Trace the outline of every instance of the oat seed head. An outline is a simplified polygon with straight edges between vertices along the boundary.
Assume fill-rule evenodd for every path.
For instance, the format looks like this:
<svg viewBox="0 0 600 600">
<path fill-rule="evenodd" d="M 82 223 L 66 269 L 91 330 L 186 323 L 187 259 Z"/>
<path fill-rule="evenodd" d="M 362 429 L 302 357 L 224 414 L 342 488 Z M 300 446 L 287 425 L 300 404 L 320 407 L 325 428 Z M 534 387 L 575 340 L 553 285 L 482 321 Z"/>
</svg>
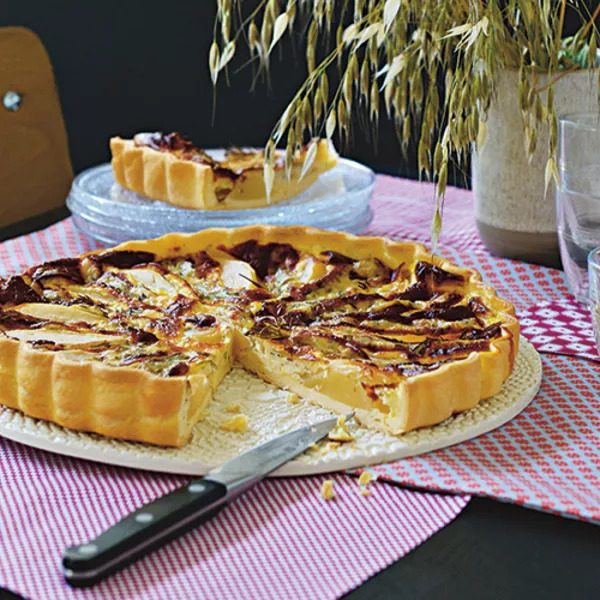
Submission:
<svg viewBox="0 0 600 600">
<path fill-rule="evenodd" d="M 578 0 L 336 0 L 217 0 L 216 32 L 209 57 L 210 77 L 216 87 L 220 70 L 237 56 L 242 38 L 248 43 L 251 61 L 258 66 L 258 74 L 269 74 L 269 54 L 277 44 L 285 57 L 284 37 L 300 34 L 306 38 L 306 79 L 294 96 L 294 107 L 304 107 L 300 114 L 294 111 L 291 118 L 276 122 L 270 139 L 282 139 L 293 128 L 296 145 L 308 142 L 306 135 L 337 136 L 340 146 L 350 139 L 354 114 L 362 110 L 374 129 L 380 117 L 380 93 L 404 153 L 410 144 L 416 144 L 420 173 L 437 183 L 438 194 L 443 194 L 450 165 L 462 168 L 474 142 L 481 148 L 485 140 L 487 109 L 495 94 L 497 72 L 506 68 L 518 70 L 518 98 L 526 141 L 526 150 L 530 155 L 536 147 L 539 126 L 549 127 L 548 159 L 546 179 L 554 177 L 557 142 L 553 84 L 572 70 L 598 68 L 598 30 L 594 22 L 600 13 L 600 1 L 594 9 Z M 579 18 L 579 30 L 565 38 L 565 13 Z M 339 82 L 330 98 L 328 76 L 338 66 Z M 433 155 L 441 140 L 445 152 L 443 161 Z M 265 162 L 265 181 L 270 166 Z M 600 68 L 597 85 L 600 97 Z M 310 118 L 306 106 L 312 105 Z"/>
</svg>

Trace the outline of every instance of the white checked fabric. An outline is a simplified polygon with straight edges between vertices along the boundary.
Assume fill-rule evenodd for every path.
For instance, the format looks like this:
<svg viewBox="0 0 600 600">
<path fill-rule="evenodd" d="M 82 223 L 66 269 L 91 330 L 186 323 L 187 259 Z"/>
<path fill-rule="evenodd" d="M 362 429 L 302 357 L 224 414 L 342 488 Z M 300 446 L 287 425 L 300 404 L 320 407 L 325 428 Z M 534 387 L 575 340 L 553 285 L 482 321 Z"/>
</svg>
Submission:
<svg viewBox="0 0 600 600">
<path fill-rule="evenodd" d="M 63 582 L 59 568 L 63 547 L 88 540 L 135 508 L 185 483 L 185 477 L 147 473 L 57 456 L 0 439 L 0 584 L 31 599 L 49 600 L 146 599 L 281 599 L 336 599 L 414 548 L 454 518 L 468 502 L 468 497 L 418 493 L 387 484 L 373 484 L 371 497 L 359 496 L 356 478 L 343 475 L 332 476 L 337 498 L 327 502 L 319 495 L 324 476 L 264 481 L 209 522 L 96 586 L 86 590 L 72 590 Z"/>
</svg>

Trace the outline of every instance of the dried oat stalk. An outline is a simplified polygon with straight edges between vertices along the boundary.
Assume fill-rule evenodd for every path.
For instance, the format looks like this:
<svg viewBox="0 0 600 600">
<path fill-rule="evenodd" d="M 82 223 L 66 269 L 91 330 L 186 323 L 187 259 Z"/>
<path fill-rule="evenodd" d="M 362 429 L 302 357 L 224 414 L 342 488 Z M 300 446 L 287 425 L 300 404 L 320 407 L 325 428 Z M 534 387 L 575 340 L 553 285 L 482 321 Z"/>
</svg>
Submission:
<svg viewBox="0 0 600 600">
<path fill-rule="evenodd" d="M 260 73 L 268 73 L 270 57 L 285 36 L 297 31 L 306 35 L 307 77 L 276 124 L 268 141 L 271 150 L 285 142 L 287 173 L 294 157 L 312 136 L 337 137 L 341 146 L 351 139 L 352 115 L 362 110 L 375 128 L 382 110 L 393 123 L 404 152 L 411 142 L 416 144 L 419 174 L 437 183 L 437 203 L 432 228 L 434 246 L 441 227 L 441 213 L 451 160 L 461 168 L 474 145 L 481 146 L 485 141 L 487 109 L 495 93 L 495 78 L 500 68 L 519 70 L 518 94 L 528 155 L 535 151 L 540 123 L 549 127 L 546 184 L 556 177 L 557 122 L 552 91 L 552 83 L 574 69 L 598 67 L 598 31 L 594 22 L 600 11 L 600 1 L 593 13 L 579 0 L 254 0 L 217 0 L 217 17 L 209 64 L 214 85 L 244 39 Z M 566 10 L 579 14 L 581 27 L 573 37 L 562 38 Z M 270 151 L 265 164 L 265 183 L 271 182 L 275 151 Z M 338 67 L 338 85 L 330 92 L 329 77 Z M 540 86 L 540 75 L 548 75 L 549 84 Z"/>
</svg>

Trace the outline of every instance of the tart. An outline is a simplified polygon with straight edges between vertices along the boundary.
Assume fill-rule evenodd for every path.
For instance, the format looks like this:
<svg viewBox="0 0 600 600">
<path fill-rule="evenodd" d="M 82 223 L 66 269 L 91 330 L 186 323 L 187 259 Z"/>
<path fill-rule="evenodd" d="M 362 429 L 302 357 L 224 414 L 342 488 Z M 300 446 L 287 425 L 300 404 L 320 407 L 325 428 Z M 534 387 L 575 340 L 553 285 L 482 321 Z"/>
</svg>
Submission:
<svg viewBox="0 0 600 600">
<path fill-rule="evenodd" d="M 499 298 L 474 270 L 461 269 L 417 244 L 300 227 L 251 226 L 235 229 L 210 229 L 194 234 L 171 234 L 155 240 L 128 242 L 117 247 L 46 263 L 0 281 L 0 400 L 4 405 L 67 427 L 113 437 L 181 447 L 208 407 L 213 392 L 235 361 L 266 380 L 338 413 L 354 410 L 358 420 L 366 426 L 397 434 L 440 422 L 498 392 L 511 371 L 518 348 L 519 326 L 511 304 Z"/>
<path fill-rule="evenodd" d="M 293 197 L 305 190 L 316 181 L 320 174 L 334 167 L 337 163 L 337 155 L 330 142 L 323 140 L 316 141 L 316 154 L 311 166 L 303 174 L 303 167 L 308 147 L 301 148 L 293 158 L 289 179 L 286 175 L 284 154 L 276 150 L 274 169 L 274 178 L 270 198 L 266 196 L 263 171 L 264 161 L 264 151 L 235 148 L 227 149 L 223 160 L 217 160 L 178 133 L 165 134 L 159 133 L 140 133 L 130 140 L 113 137 L 110 141 L 113 173 L 118 185 L 151 199 L 158 200 L 183 208 L 213 210 L 257 208 L 280 202 Z"/>
</svg>

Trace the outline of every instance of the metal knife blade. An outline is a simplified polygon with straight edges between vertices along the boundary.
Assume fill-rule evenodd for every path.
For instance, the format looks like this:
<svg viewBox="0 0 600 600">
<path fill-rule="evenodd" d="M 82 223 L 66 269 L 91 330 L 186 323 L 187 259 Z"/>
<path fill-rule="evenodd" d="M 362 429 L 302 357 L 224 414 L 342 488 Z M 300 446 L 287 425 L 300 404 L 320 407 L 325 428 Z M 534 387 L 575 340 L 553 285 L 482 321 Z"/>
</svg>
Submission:
<svg viewBox="0 0 600 600">
<path fill-rule="evenodd" d="M 92 585 L 179 536 L 218 513 L 225 505 L 278 467 L 301 453 L 335 428 L 338 418 L 334 417 L 286 433 L 232 459 L 205 477 L 192 480 L 185 485 L 141 507 L 87 543 L 65 549 L 62 562 L 63 574 L 68 583 L 77 587 L 86 587 Z M 352 413 L 345 418 L 352 418 Z"/>
<path fill-rule="evenodd" d="M 309 447 L 324 437 L 335 428 L 338 418 L 332 417 L 316 423 L 293 430 L 263 444 L 251 449 L 228 461 L 221 466 L 211 471 L 205 478 L 227 486 L 229 497 L 240 493 L 255 481 L 263 478 L 268 474 L 304 451 Z M 353 418 L 352 412 L 345 419 Z"/>
</svg>

